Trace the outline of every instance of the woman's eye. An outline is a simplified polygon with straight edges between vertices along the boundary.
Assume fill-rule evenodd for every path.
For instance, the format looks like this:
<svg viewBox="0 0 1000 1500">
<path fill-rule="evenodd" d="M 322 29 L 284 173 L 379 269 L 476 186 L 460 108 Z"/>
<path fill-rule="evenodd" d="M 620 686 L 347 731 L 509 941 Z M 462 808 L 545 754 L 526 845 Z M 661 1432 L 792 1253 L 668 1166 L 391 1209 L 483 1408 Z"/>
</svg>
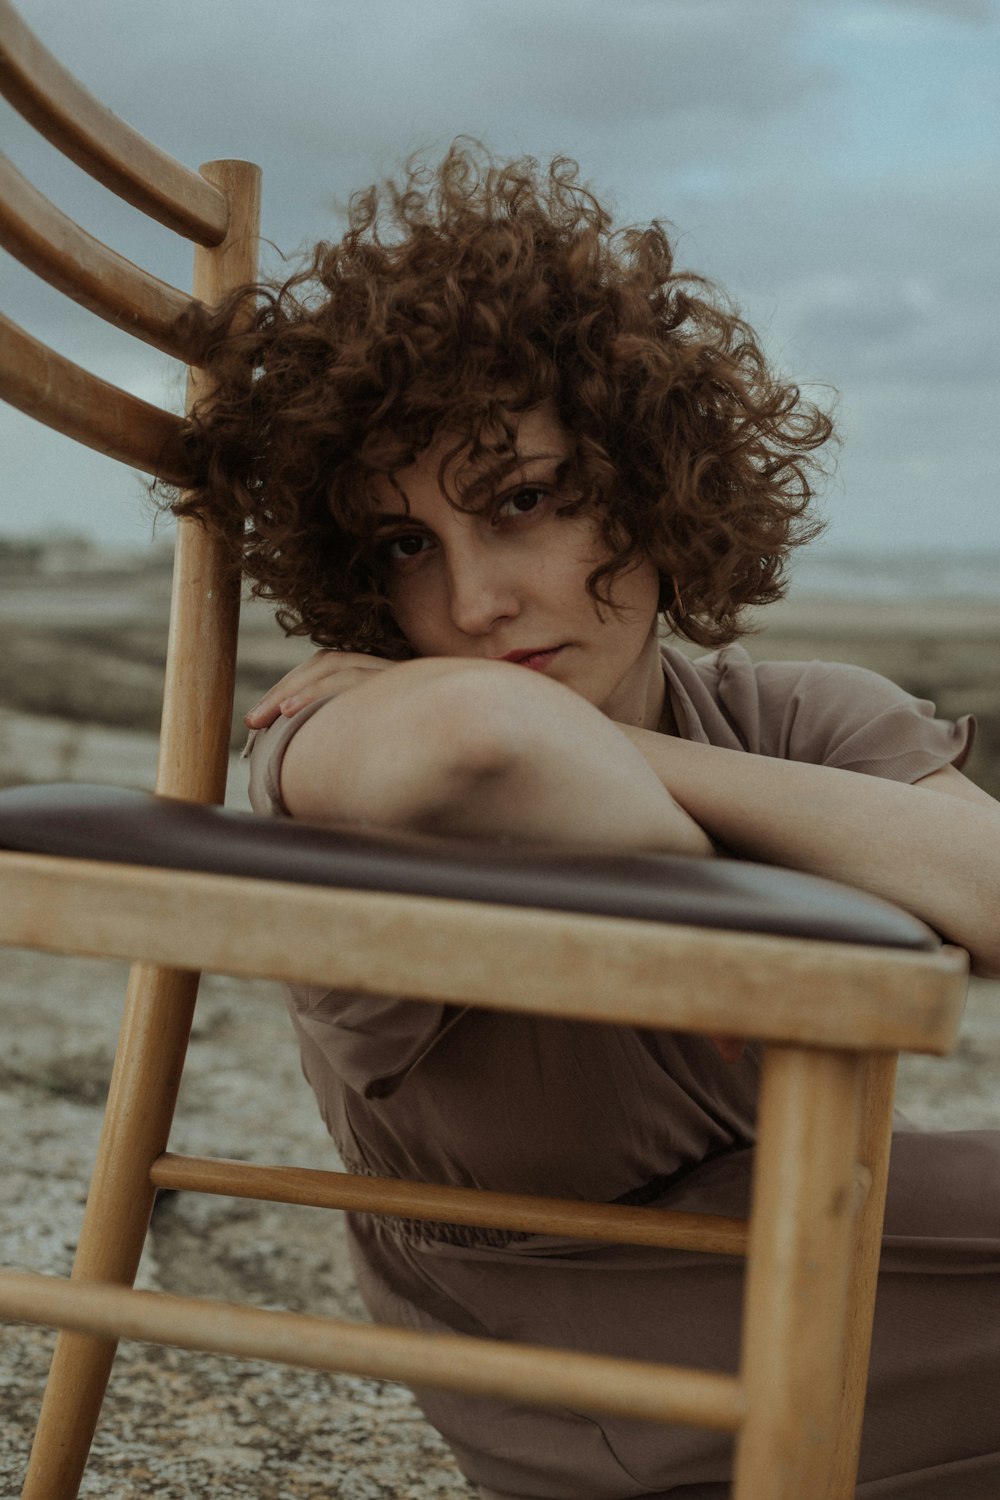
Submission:
<svg viewBox="0 0 1000 1500">
<path fill-rule="evenodd" d="M 507 495 L 498 502 L 495 513 L 496 519 L 508 519 L 516 516 L 530 514 L 544 502 L 548 492 L 541 488 L 525 486 Z"/>
<path fill-rule="evenodd" d="M 420 555 L 429 543 L 429 539 L 419 534 L 414 533 L 398 536 L 388 540 L 383 544 L 382 553 L 386 560 L 390 562 L 396 562 L 409 560 Z"/>
</svg>

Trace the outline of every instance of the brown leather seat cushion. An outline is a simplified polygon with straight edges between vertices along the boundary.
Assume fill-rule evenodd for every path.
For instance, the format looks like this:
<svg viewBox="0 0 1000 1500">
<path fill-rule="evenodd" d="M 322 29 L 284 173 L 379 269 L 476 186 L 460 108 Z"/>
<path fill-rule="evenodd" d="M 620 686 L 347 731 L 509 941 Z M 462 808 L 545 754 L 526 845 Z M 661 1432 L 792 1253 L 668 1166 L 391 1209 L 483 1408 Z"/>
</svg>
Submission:
<svg viewBox="0 0 1000 1500">
<path fill-rule="evenodd" d="M 838 884 L 801 873 L 729 859 L 693 859 L 651 853 L 622 855 L 558 850 L 535 845 L 385 833 L 354 827 L 331 829 L 194 804 L 104 785 L 55 784 L 7 788 L 0 793 L 0 847 L 45 854 L 330 886 L 403 893 L 913 949 L 932 949 L 939 940 L 921 922 L 890 904 Z"/>
</svg>

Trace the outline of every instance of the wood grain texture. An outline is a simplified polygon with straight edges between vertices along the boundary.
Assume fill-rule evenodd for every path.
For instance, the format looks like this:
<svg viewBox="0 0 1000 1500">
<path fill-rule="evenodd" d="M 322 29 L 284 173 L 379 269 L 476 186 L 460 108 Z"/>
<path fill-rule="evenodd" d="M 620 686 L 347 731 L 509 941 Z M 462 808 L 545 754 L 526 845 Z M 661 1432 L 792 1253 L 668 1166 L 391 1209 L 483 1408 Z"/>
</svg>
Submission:
<svg viewBox="0 0 1000 1500">
<path fill-rule="evenodd" d="M 520 1404 L 565 1406 L 569 1409 L 651 1421 L 674 1421 L 727 1430 L 738 1428 L 745 1407 L 737 1379 L 727 1375 L 455 1335 L 427 1334 L 100 1285 L 74 1285 L 55 1278 L 0 1271 L 0 1303 L 14 1320 L 57 1324 L 106 1338 L 123 1337 L 371 1377 L 432 1386 Z"/>
<path fill-rule="evenodd" d="M 72 76 L 30 31 L 8 0 L 0 0 L 0 94 L 57 148 L 115 194 L 182 236 L 206 245 L 219 244 L 226 235 L 228 216 L 226 196 L 192 169 L 183 166 L 121 120 Z"/>
<path fill-rule="evenodd" d="M 741 1366 L 749 1406 L 736 1454 L 734 1500 L 824 1500 L 838 1431 L 843 1343 L 859 1195 L 856 1170 L 865 1058 L 849 1053 L 818 1053 L 796 1048 L 770 1047 L 765 1056 L 759 1108 Z"/>
<path fill-rule="evenodd" d="M 807 1046 L 945 1053 L 953 1046 L 964 1000 L 967 957 L 961 950 L 910 952 L 421 897 L 345 890 L 11 853 L 0 866 L 0 938 L 10 944 L 61 952 L 141 959 L 239 975 L 252 975 L 527 1013 L 798 1042 Z"/>
<path fill-rule="evenodd" d="M 748 1227 L 745 1221 L 727 1217 L 487 1191 L 297 1167 L 256 1165 L 238 1161 L 165 1154 L 155 1160 L 149 1174 L 154 1187 L 385 1215 L 538 1234 L 554 1234 L 612 1243 L 651 1246 L 726 1255 L 745 1255 Z"/>
<path fill-rule="evenodd" d="M 868 1377 L 871 1341 L 882 1243 L 882 1234 L 891 1150 L 897 1057 L 893 1053 L 870 1056 L 866 1061 L 862 1085 L 862 1111 L 858 1155 L 859 1166 L 867 1180 L 867 1191 L 857 1217 L 842 1364 L 840 1399 L 829 1500 L 854 1500 Z"/>
<path fill-rule="evenodd" d="M 190 478 L 179 444 L 180 418 L 131 395 L 96 376 L 37 341 L 5 316 L 0 315 L 0 396 L 20 410 L 70 438 L 109 457 L 179 485 Z"/>
<path fill-rule="evenodd" d="M 153 276 L 90 235 L 40 193 L 5 156 L 0 155 L 0 242 L 7 251 L 64 294 L 116 326 L 173 356 L 190 363 L 196 351 L 184 318 L 197 304 L 196 299 Z"/>
<path fill-rule="evenodd" d="M 188 517 L 177 524 L 163 708 L 156 791 L 196 802 L 223 802 L 225 793 L 233 702 L 241 579 L 232 564 L 226 539 L 212 533 Z M 259 240 L 261 178 L 260 169 L 244 162 L 208 162 L 201 170 L 225 195 L 230 206 L 229 231 L 221 246 L 195 251 L 194 296 L 209 306 L 222 301 L 231 289 L 256 279 Z M 211 398 L 211 384 L 204 371 L 194 367 L 189 371 L 187 407 Z"/>
<path fill-rule="evenodd" d="M 131 1285 L 138 1267 L 156 1192 L 149 1178 L 150 1164 L 166 1147 L 180 1081 L 198 986 L 198 975 L 137 965 L 131 971 L 124 1018 L 96 1161 L 73 1268 L 74 1282 L 64 1284 L 68 1302 L 76 1295 L 76 1278 Z M 93 1331 L 63 1323 L 50 1370 L 23 1489 L 23 1500 L 70 1500 L 77 1493 L 115 1356 L 116 1340 L 89 1336 Z"/>
</svg>

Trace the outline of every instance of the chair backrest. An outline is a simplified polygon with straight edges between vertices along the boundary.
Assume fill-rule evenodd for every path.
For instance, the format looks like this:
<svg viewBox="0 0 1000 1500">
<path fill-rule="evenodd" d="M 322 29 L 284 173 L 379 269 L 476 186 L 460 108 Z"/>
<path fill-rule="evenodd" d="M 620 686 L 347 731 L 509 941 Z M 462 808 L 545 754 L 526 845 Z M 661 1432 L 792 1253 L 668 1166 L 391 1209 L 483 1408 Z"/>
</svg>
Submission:
<svg viewBox="0 0 1000 1500">
<path fill-rule="evenodd" d="M 128 333 L 189 365 L 187 405 L 207 394 L 206 378 L 194 362 L 188 313 L 199 304 L 215 305 L 232 287 L 255 279 L 259 229 L 260 169 L 248 162 L 207 162 L 197 172 L 173 160 L 103 106 L 40 44 L 7 0 L 0 0 L 0 92 L 44 137 L 108 189 L 146 215 L 194 243 L 193 291 L 188 294 L 156 278 L 89 234 L 37 191 L 5 157 L 0 157 L 0 245 L 64 294 Z M 164 707 L 156 788 L 161 793 L 201 802 L 222 801 L 225 789 L 239 604 L 239 583 L 226 563 L 224 543 L 195 523 L 181 521 L 177 531 Z M 0 397 L 47 425 L 123 463 L 181 485 L 188 479 L 178 438 L 181 419 L 106 382 L 41 343 L 0 314 Z"/>
</svg>

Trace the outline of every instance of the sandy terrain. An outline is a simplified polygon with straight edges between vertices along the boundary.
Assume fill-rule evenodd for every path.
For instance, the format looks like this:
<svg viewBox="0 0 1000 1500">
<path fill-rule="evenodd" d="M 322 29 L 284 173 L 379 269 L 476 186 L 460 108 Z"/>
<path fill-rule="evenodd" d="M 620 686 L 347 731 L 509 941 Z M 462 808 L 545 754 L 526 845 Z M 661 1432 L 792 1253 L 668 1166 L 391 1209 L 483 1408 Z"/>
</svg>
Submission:
<svg viewBox="0 0 1000 1500">
<path fill-rule="evenodd" d="M 168 1500 L 205 1496 L 262 1500 L 389 1500 L 457 1500 L 471 1495 L 444 1448 L 399 1387 L 131 1345 L 122 1349 L 83 1495 L 128 1500 L 154 1493 Z M 152 774 L 163 599 L 162 578 L 150 577 L 137 586 L 100 579 L 4 589 L 0 620 L 9 649 L 0 668 L 0 780 L 67 778 L 148 784 Z M 0 977 L 0 1111 L 8 1163 L 0 1209 L 4 1262 L 59 1273 L 68 1271 L 96 1140 L 124 984 L 122 966 L 14 952 Z M 332 1165 L 332 1153 L 304 1084 L 277 987 L 211 977 L 205 981 L 173 1143 L 174 1149 L 309 1165 Z M 777 607 L 766 635 L 752 639 L 753 654 L 854 660 L 883 671 L 952 712 L 977 710 L 982 732 L 972 774 L 1000 794 L 1000 610 L 996 604 L 899 606 L 802 601 Z M 174 1194 L 161 1199 L 139 1281 L 146 1286 L 363 1317 L 350 1280 L 338 1214 Z M 1000 1127 L 1000 985 L 974 984 L 963 1038 L 953 1058 L 904 1060 L 899 1103 L 914 1121 L 930 1127 Z M 48 1331 L 5 1328 L 0 1349 L 0 1493 L 16 1493 L 52 1339 Z M 243 706 L 304 649 L 284 642 L 259 612 L 248 622 L 241 658 L 240 693 Z M 235 771 L 233 801 L 243 805 L 243 775 Z"/>
</svg>

